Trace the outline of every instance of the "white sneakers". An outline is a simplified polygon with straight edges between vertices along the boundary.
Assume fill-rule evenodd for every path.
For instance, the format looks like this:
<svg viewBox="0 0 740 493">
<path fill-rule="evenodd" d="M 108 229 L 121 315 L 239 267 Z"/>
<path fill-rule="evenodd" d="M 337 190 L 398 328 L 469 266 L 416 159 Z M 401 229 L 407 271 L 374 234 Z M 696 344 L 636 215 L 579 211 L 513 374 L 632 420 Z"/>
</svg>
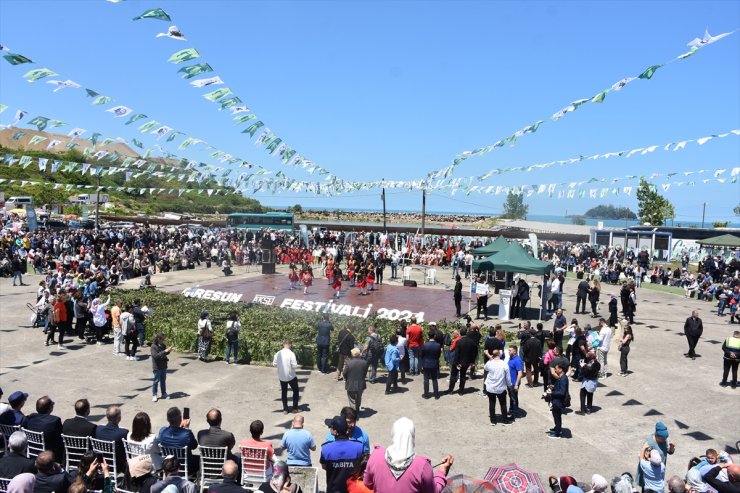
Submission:
<svg viewBox="0 0 740 493">
<path fill-rule="evenodd" d="M 158 398 L 155 394 L 152 398 L 152 402 L 157 402 L 158 400 Z"/>
</svg>

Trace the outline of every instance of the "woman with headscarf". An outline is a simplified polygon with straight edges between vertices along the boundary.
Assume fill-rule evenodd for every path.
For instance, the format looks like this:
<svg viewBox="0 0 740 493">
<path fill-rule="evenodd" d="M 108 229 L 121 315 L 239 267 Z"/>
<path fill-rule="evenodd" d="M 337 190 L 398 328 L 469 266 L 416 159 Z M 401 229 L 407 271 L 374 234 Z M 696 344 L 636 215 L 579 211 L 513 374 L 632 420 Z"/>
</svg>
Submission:
<svg viewBox="0 0 740 493">
<path fill-rule="evenodd" d="M 392 433 L 392 443 L 387 449 L 377 445 L 368 462 L 364 477 L 364 483 L 376 493 L 440 493 L 447 483 L 446 477 L 454 461 L 453 457 L 448 455 L 444 457 L 441 466 L 433 472 L 430 459 L 415 453 L 415 428 L 413 423 L 410 419 L 402 417 L 393 424 Z"/>
<path fill-rule="evenodd" d="M 591 489 L 589 493 L 606 493 L 609 487 L 609 484 L 606 479 L 602 476 L 598 474 L 593 474 L 591 481 Z"/>
<path fill-rule="evenodd" d="M 92 302 L 90 309 L 95 330 L 97 345 L 102 345 L 103 331 L 107 323 L 105 311 L 110 302 L 110 295 L 106 302 L 102 303 L 100 298 L 95 298 Z"/>
<path fill-rule="evenodd" d="M 16 476 L 12 479 L 8 485 L 7 490 L 8 493 L 33 493 L 35 487 L 36 479 L 34 474 L 28 473 L 23 473 Z"/>
<path fill-rule="evenodd" d="M 709 486 L 703 479 L 701 474 L 699 470 L 695 468 L 691 468 L 687 473 L 686 478 L 686 487 L 688 492 L 693 493 L 705 493 L 709 490 Z"/>
<path fill-rule="evenodd" d="M 198 345 L 199 359 L 202 361 L 207 362 L 212 342 L 212 334 L 213 334 L 211 322 L 208 318 L 209 314 L 207 311 L 203 311 L 198 322 Z"/>
<path fill-rule="evenodd" d="M 277 461 L 273 467 L 273 474 L 270 480 L 261 484 L 257 491 L 268 493 L 302 493 L 301 487 L 294 483 L 292 483 L 287 463 L 284 461 Z"/>
</svg>

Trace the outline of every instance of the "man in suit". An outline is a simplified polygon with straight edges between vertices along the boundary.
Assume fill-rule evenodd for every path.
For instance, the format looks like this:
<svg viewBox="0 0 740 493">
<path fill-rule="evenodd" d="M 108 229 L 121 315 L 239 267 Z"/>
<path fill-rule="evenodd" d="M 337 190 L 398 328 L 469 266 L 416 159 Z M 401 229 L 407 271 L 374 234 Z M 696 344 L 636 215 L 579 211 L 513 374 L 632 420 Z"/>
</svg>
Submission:
<svg viewBox="0 0 740 493">
<path fill-rule="evenodd" d="M 36 401 L 36 411 L 23 419 L 22 427 L 35 432 L 43 433 L 46 450 L 50 450 L 54 453 L 54 457 L 63 463 L 65 454 L 61 436 L 62 432 L 62 423 L 60 418 L 51 414 L 54 408 L 54 403 L 49 396 L 43 396 Z"/>
<path fill-rule="evenodd" d="M 207 412 L 207 422 L 210 428 L 199 431 L 197 435 L 197 440 L 199 445 L 207 447 L 227 447 L 227 459 L 235 462 L 239 466 L 240 462 L 239 458 L 232 453 L 232 449 L 235 445 L 235 438 L 232 433 L 221 429 L 222 417 L 220 410 L 213 408 Z"/>
<path fill-rule="evenodd" d="M 209 489 L 209 493 L 244 493 L 244 490 L 239 483 L 239 476 L 237 464 L 234 460 L 227 460 L 224 464 L 222 470 L 223 482 L 210 485 Z"/>
<path fill-rule="evenodd" d="M 688 341 L 689 351 L 683 355 L 689 357 L 693 360 L 696 358 L 695 348 L 703 331 L 703 325 L 702 321 L 699 317 L 698 310 L 693 310 L 690 318 L 687 318 L 684 327 L 684 333 Z"/>
<path fill-rule="evenodd" d="M 8 437 L 9 452 L 0 461 L 0 477 L 11 479 L 22 473 L 29 473 L 36 474 L 36 469 L 33 460 L 26 457 L 27 439 L 26 434 L 20 431 L 16 431 Z"/>
<path fill-rule="evenodd" d="M 35 462 L 35 466 L 38 472 L 36 474 L 36 480 L 34 488 L 34 493 L 66 493 L 71 483 L 71 481 L 68 475 L 55 460 L 55 454 L 48 450 L 40 453 Z"/>
<path fill-rule="evenodd" d="M 478 347 L 474 340 L 468 336 L 468 332 L 467 328 L 462 328 L 460 332 L 461 336 L 455 346 L 455 353 L 453 362 L 451 366 L 451 370 L 449 387 L 447 393 L 449 394 L 453 393 L 456 382 L 460 378 L 460 388 L 459 393 L 462 395 L 464 391 L 468 369 L 471 364 L 474 363 Z"/>
<path fill-rule="evenodd" d="M 366 387 L 365 377 L 368 369 L 368 362 L 361 357 L 361 351 L 354 347 L 351 351 L 351 359 L 346 363 L 342 374 L 345 380 L 345 388 L 349 402 L 349 406 L 359 412 L 361 407 L 362 395 Z"/>
<path fill-rule="evenodd" d="M 423 344 L 420 352 L 424 378 L 424 391 L 423 398 L 427 399 L 430 397 L 429 392 L 429 382 L 431 379 L 435 399 L 439 399 L 438 381 L 439 363 L 439 359 L 441 355 L 441 345 L 434 340 L 436 324 L 432 323 L 432 327 L 429 331 L 428 341 Z"/>
<path fill-rule="evenodd" d="M 82 437 L 95 437 L 96 425 L 88 420 L 88 417 L 90 413 L 90 405 L 88 399 L 81 399 L 75 402 L 75 417 L 65 420 L 62 426 L 62 433 L 66 435 Z"/>
<path fill-rule="evenodd" d="M 95 438 L 99 440 L 111 441 L 115 443 L 115 453 L 117 465 L 117 472 L 122 472 L 126 470 L 127 464 L 125 451 L 122 440 L 127 438 L 128 430 L 118 426 L 121 421 L 121 411 L 119 407 L 115 406 L 111 406 L 106 410 L 106 415 L 108 422 L 105 426 L 97 426 L 95 432 Z"/>
</svg>

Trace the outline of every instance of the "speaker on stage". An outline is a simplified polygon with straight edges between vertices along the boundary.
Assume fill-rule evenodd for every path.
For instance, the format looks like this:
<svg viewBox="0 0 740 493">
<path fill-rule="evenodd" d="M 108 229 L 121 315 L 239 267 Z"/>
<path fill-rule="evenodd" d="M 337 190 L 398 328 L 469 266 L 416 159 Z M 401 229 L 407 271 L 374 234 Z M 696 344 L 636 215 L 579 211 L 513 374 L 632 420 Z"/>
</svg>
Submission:
<svg viewBox="0 0 740 493">
<path fill-rule="evenodd" d="M 417 282 L 414 280 L 410 280 L 408 279 L 403 281 L 403 285 L 406 287 L 417 287 Z"/>
<path fill-rule="evenodd" d="M 261 239 L 262 255 L 262 274 L 275 274 L 275 260 L 274 244 L 270 237 L 266 236 Z"/>
<path fill-rule="evenodd" d="M 274 263 L 264 263 L 263 261 L 262 266 L 262 274 L 275 274 L 276 272 Z"/>
<path fill-rule="evenodd" d="M 275 262 L 275 258 L 274 252 L 272 249 L 264 248 L 262 250 L 262 262 L 263 264 L 267 263 L 271 263 L 274 264 Z"/>
</svg>

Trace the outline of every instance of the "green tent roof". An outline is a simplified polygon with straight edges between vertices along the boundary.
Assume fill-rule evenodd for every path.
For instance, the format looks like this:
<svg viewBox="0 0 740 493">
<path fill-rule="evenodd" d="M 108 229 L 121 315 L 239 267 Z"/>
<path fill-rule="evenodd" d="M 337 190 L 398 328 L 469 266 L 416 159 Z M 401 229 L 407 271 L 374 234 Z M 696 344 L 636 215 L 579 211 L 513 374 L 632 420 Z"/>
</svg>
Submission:
<svg viewBox="0 0 740 493">
<path fill-rule="evenodd" d="M 497 272 L 509 272 L 527 274 L 543 275 L 552 271 L 554 267 L 552 263 L 538 260 L 533 257 L 517 242 L 512 242 L 507 248 L 485 259 L 473 262 L 473 270 L 494 270 Z"/>
<path fill-rule="evenodd" d="M 709 238 L 702 240 L 698 240 L 697 243 L 704 245 L 719 247 L 723 246 L 728 247 L 740 247 L 740 237 L 730 234 L 726 234 L 718 236 Z"/>
<path fill-rule="evenodd" d="M 508 241 L 502 236 L 498 236 L 495 241 L 489 244 L 482 247 L 477 248 L 472 251 L 472 254 L 476 256 L 489 256 L 499 252 L 507 248 L 509 245 Z"/>
</svg>

